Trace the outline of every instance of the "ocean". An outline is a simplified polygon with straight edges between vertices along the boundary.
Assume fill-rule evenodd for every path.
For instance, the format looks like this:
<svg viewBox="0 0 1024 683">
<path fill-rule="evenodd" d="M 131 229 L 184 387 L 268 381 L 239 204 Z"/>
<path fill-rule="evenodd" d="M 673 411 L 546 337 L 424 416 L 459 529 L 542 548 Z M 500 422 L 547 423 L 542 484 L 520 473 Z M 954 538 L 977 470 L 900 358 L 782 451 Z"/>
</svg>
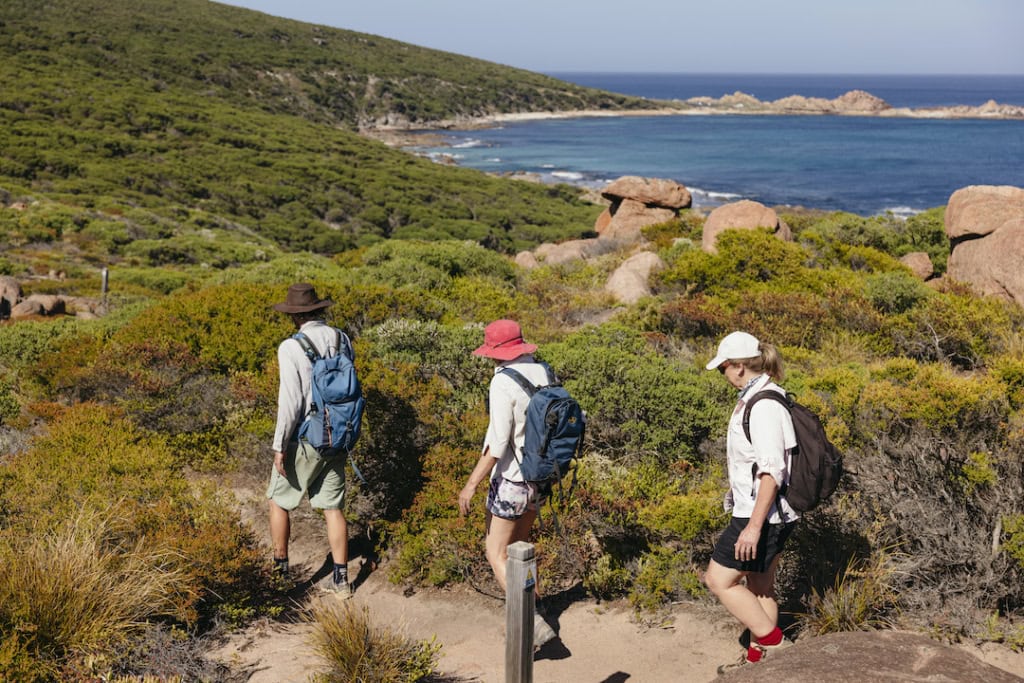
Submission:
<svg viewBox="0 0 1024 683">
<path fill-rule="evenodd" d="M 838 116 L 693 115 L 554 119 L 504 123 L 488 129 L 443 132 L 447 146 L 416 148 L 417 152 L 488 172 L 533 174 L 547 182 L 565 182 L 599 189 L 622 174 L 675 179 L 691 190 L 696 208 L 708 208 L 737 199 L 752 199 L 771 206 L 782 205 L 845 211 L 865 216 L 889 213 L 905 217 L 946 203 L 955 189 L 976 184 L 1024 186 L 1024 120 L 923 119 Z M 831 99 L 853 89 L 865 90 L 896 107 L 977 106 L 989 100 L 1024 106 L 1024 76 L 960 76 L 551 73 L 562 80 L 620 93 L 659 99 L 685 99 L 698 96 L 720 97 L 739 90 L 766 102 L 793 94 Z"/>
</svg>

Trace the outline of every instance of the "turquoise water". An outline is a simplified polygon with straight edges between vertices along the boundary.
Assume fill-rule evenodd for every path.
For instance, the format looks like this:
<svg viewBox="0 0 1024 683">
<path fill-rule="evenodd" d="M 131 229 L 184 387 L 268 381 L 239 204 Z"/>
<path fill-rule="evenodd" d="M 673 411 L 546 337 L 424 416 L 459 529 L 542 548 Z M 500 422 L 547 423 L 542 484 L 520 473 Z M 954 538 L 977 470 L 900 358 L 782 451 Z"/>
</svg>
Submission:
<svg viewBox="0 0 1024 683">
<path fill-rule="evenodd" d="M 624 174 L 675 179 L 691 189 L 696 207 L 706 207 L 745 197 L 770 205 L 795 205 L 872 215 L 888 211 L 905 216 L 946 203 L 954 190 L 971 184 L 1024 185 L 1024 121 L 903 119 L 874 117 L 714 115 L 561 119 L 508 123 L 492 129 L 446 132 L 450 147 L 422 148 L 422 153 L 453 156 L 460 165 L 497 173 L 531 172 L 546 180 L 600 187 Z M 932 81 L 935 77 L 884 77 L 894 92 L 902 86 L 903 98 L 891 92 L 886 100 L 895 106 L 938 106 L 921 103 L 940 99 L 946 104 L 983 102 L 990 98 L 975 93 L 976 85 Z M 824 75 L 771 84 L 784 95 L 830 96 L 819 89 L 827 86 L 845 93 L 847 84 L 841 76 L 830 86 Z M 1010 104 L 1024 77 L 985 77 L 998 102 Z M 631 81 L 645 86 L 649 97 L 664 97 L 664 87 L 671 87 L 673 75 L 660 74 Z M 711 97 L 736 90 L 723 76 L 716 90 L 714 84 L 699 84 Z M 593 79 L 581 84 L 610 89 L 623 75 L 610 74 L 607 83 Z M 815 79 L 817 91 L 806 80 Z M 778 99 L 762 93 L 760 99 Z"/>
</svg>

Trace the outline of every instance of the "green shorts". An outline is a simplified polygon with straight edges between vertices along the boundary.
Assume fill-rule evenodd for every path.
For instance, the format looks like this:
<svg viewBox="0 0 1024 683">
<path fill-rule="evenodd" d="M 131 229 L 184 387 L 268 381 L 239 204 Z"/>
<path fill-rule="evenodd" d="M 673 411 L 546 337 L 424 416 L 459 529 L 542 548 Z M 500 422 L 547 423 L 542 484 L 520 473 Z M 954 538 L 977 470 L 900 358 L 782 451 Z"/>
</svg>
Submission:
<svg viewBox="0 0 1024 683">
<path fill-rule="evenodd" d="M 346 490 L 345 475 L 346 456 L 343 454 L 323 459 L 316 450 L 304 442 L 300 443 L 292 442 L 287 445 L 284 467 L 287 477 L 283 476 L 271 465 L 271 475 L 266 496 L 280 508 L 289 511 L 298 507 L 304 495 L 308 495 L 310 506 L 315 509 L 342 509 Z"/>
</svg>

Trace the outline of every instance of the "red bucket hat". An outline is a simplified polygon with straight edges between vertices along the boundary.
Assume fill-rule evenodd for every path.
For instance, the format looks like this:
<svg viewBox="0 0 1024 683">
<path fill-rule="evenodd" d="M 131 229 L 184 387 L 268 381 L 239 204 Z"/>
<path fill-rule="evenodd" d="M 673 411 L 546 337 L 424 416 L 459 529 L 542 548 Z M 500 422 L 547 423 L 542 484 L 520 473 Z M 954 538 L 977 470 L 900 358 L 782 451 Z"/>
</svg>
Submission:
<svg viewBox="0 0 1024 683">
<path fill-rule="evenodd" d="M 514 321 L 505 319 L 492 322 L 484 329 L 484 344 L 471 352 L 475 355 L 501 360 L 512 360 L 522 355 L 532 353 L 539 348 L 534 344 L 528 344 L 523 339 L 520 325 Z"/>
</svg>

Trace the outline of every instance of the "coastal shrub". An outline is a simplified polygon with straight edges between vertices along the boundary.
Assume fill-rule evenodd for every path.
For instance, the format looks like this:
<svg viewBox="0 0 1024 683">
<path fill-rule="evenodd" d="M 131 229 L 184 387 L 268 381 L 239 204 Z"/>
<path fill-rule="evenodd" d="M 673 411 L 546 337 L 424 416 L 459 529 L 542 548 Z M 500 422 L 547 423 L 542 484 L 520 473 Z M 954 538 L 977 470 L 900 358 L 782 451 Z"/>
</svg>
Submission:
<svg viewBox="0 0 1024 683">
<path fill-rule="evenodd" d="M 757 283 L 797 283 L 804 272 L 807 256 L 800 246 L 777 239 L 768 230 L 728 230 L 717 236 L 717 254 L 709 254 L 700 250 L 687 250 L 682 252 L 678 259 L 658 274 L 657 281 L 672 291 L 682 291 L 688 294 L 704 293 L 713 294 L 745 289 Z"/>
<path fill-rule="evenodd" d="M 658 546 L 642 556 L 637 563 L 636 575 L 629 593 L 629 601 L 637 611 L 655 613 L 664 608 L 671 602 L 698 597 L 705 594 L 706 590 L 697 572 L 697 568 L 686 555 L 669 546 Z"/>
<path fill-rule="evenodd" d="M 1020 568 L 1024 569 L 1024 515 L 1020 514 L 1012 514 L 1005 517 L 1002 522 L 1003 528 L 1003 535 L 1001 539 L 1001 550 L 1009 555 Z"/>
<path fill-rule="evenodd" d="M 594 566 L 583 580 L 583 586 L 589 593 L 599 599 L 613 599 L 626 593 L 633 580 L 633 572 L 610 554 L 602 554 L 596 561 Z"/>
<path fill-rule="evenodd" d="M 248 283 L 255 285 L 282 284 L 289 285 L 296 282 L 311 282 L 315 283 L 340 282 L 345 278 L 345 266 L 324 255 L 305 252 L 293 253 L 283 253 L 279 250 L 268 247 L 267 252 L 272 258 L 265 261 L 255 261 L 221 271 L 204 272 L 204 282 L 210 285 L 220 285 Z"/>
<path fill-rule="evenodd" d="M 575 260 L 555 265 L 543 265 L 526 271 L 522 274 L 518 289 L 526 304 L 518 313 L 528 339 L 535 342 L 562 337 L 567 329 L 574 329 L 606 314 L 608 310 L 616 306 L 614 298 L 603 290 L 611 271 L 619 264 L 619 257 L 610 253 L 604 257 Z"/>
<path fill-rule="evenodd" d="M 903 220 L 891 214 L 869 217 L 863 217 L 843 212 L 838 212 L 800 222 L 802 227 L 796 231 L 799 242 L 811 250 L 820 264 L 845 265 L 854 269 L 867 269 L 873 272 L 892 269 L 892 261 L 912 252 L 924 252 L 928 254 L 937 275 L 945 272 L 950 246 L 944 227 L 944 207 L 937 207 Z M 888 254 L 889 259 L 879 260 L 878 253 Z"/>
<path fill-rule="evenodd" d="M 469 241 L 439 241 L 401 240 L 381 241 L 362 252 L 363 273 L 371 282 L 399 287 L 415 287 L 428 290 L 450 283 L 452 278 L 473 275 L 490 277 L 508 282 L 515 278 L 515 267 L 507 257 Z"/>
<path fill-rule="evenodd" d="M 504 318 L 521 318 L 517 311 L 529 310 L 533 306 L 526 297 L 519 295 L 511 284 L 477 276 L 455 277 L 448 290 L 447 300 L 451 321 L 464 320 L 486 322 Z"/>
<path fill-rule="evenodd" d="M 194 284 L 198 276 L 196 272 L 165 268 L 142 267 L 138 268 L 126 267 L 121 267 L 109 270 L 109 282 L 112 290 L 121 288 L 122 284 L 130 285 L 152 295 L 164 295 L 169 294 L 184 287 L 188 284 Z"/>
<path fill-rule="evenodd" d="M 664 303 L 658 313 L 657 323 L 652 327 L 681 339 L 699 338 L 704 339 L 716 339 L 738 327 L 732 307 L 717 297 L 699 293 L 691 297 L 678 295 Z"/>
<path fill-rule="evenodd" d="M 591 447 L 617 459 L 634 464 L 645 459 L 666 463 L 681 459 L 692 460 L 698 456 L 698 446 L 713 430 L 722 428 L 715 399 L 724 394 L 719 386 L 689 364 L 662 357 L 650 347 L 641 332 L 614 324 L 586 327 L 558 342 L 543 346 L 544 358 L 557 368 L 564 383 L 588 414 L 588 442 Z"/>
<path fill-rule="evenodd" d="M 365 338 L 375 356 L 383 363 L 401 362 L 411 364 L 415 369 L 416 374 L 425 379 L 434 376 L 444 380 L 456 393 L 455 399 L 466 397 L 461 407 L 478 406 L 485 396 L 493 371 L 493 364 L 470 353 L 483 342 L 483 326 L 467 326 L 445 325 L 432 321 L 420 321 L 396 317 L 366 331 Z"/>
<path fill-rule="evenodd" d="M 639 510 L 638 520 L 654 536 L 680 543 L 689 544 L 698 539 L 707 540 L 722 524 L 724 516 L 722 510 L 722 488 L 721 483 L 707 480 L 704 484 L 686 492 L 668 495 L 653 499 Z"/>
<path fill-rule="evenodd" d="M 435 672 L 441 645 L 432 639 L 428 641 L 417 641 L 386 627 L 375 626 L 370 618 L 368 608 L 335 601 L 325 601 L 308 608 L 307 619 L 312 626 L 310 639 L 313 649 L 326 666 L 326 671 L 314 673 L 311 679 L 319 683 L 339 683 L 343 681 L 360 681 L 364 683 L 415 683 L 426 679 Z"/>
<path fill-rule="evenodd" d="M 50 321 L 42 321 L 0 326 L 0 366 L 14 371 L 34 365 L 47 353 L 56 348 L 61 340 L 74 335 L 81 326 L 70 320 L 59 319 Z"/>
<path fill-rule="evenodd" d="M 905 312 L 935 293 L 918 278 L 907 272 L 895 271 L 873 274 L 867 278 L 865 284 L 865 294 L 874 307 L 882 313 L 897 314 Z"/>
<path fill-rule="evenodd" d="M 941 613 L 941 628 L 963 636 L 981 628 L 977 609 L 996 609 L 1001 605 L 1022 603 L 1020 566 L 1008 555 L 992 553 L 993 522 L 1015 512 L 1009 505 L 1024 484 L 1017 453 L 1019 441 L 1005 427 L 1012 422 L 1005 388 L 992 375 L 961 376 L 943 364 L 921 365 L 914 373 L 905 360 L 902 367 L 891 362 L 884 372 L 887 378 L 866 383 L 848 424 L 853 448 L 847 451 L 851 475 L 842 485 L 857 496 L 844 498 L 850 527 L 866 535 L 871 528 L 881 544 L 898 544 L 907 557 L 913 558 L 913 571 L 908 574 L 901 591 L 903 607 L 915 622 L 925 624 Z M 934 506 L 921 506 L 920 500 L 936 501 Z"/>
<path fill-rule="evenodd" d="M 983 367 L 990 358 L 1004 351 L 1014 337 L 1014 331 L 1024 324 L 1024 310 L 1010 303 L 991 297 L 975 297 L 965 293 L 950 291 L 937 296 L 929 296 L 904 314 L 890 318 L 888 324 L 878 332 L 883 345 L 891 345 L 895 352 L 924 362 L 946 361 L 960 368 L 969 370 Z"/>
<path fill-rule="evenodd" d="M 654 245 L 659 251 L 669 249 L 681 240 L 692 244 L 701 242 L 703 232 L 704 218 L 701 214 L 690 209 L 683 209 L 677 218 L 661 223 L 641 227 L 641 234 L 643 238 Z"/>
<path fill-rule="evenodd" d="M 490 571 L 485 560 L 481 543 L 484 521 L 482 496 L 486 495 L 483 484 L 478 491 L 469 515 L 460 517 L 457 504 L 458 495 L 480 454 L 479 446 L 454 448 L 447 444 L 437 444 L 423 458 L 423 476 L 427 482 L 391 529 L 397 555 L 391 576 L 396 580 L 440 586 L 467 580 L 477 586 L 491 582 Z M 486 415 L 474 421 L 481 435 L 486 431 Z"/>
</svg>

